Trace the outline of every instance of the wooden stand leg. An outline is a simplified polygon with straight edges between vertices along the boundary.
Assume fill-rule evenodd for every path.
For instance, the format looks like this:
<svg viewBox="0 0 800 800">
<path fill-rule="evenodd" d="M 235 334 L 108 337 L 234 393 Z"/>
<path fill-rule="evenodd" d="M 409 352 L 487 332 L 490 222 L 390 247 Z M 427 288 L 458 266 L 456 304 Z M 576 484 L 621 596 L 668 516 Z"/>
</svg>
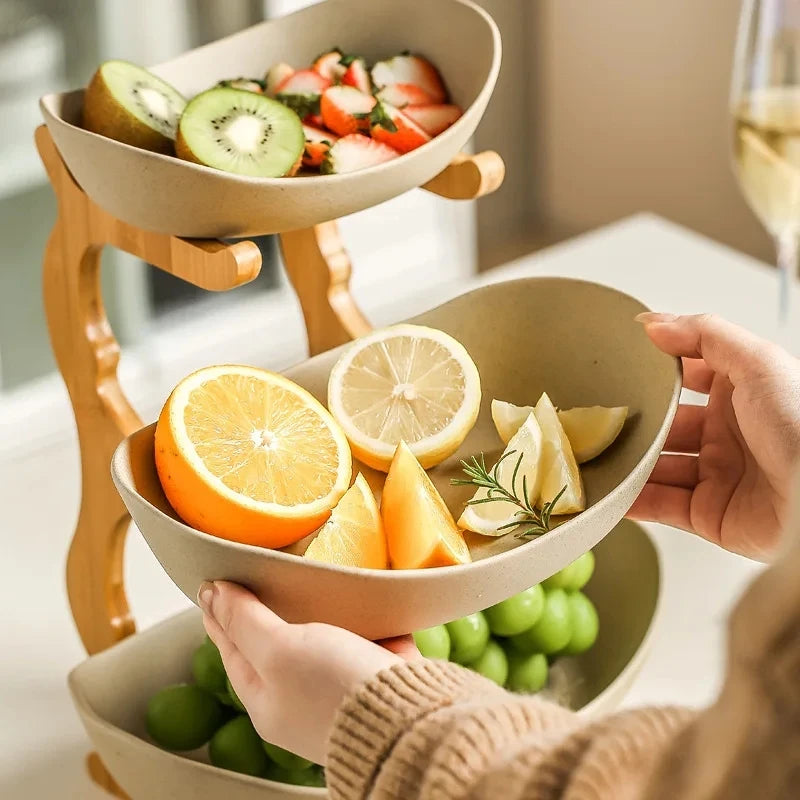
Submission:
<svg viewBox="0 0 800 800">
<path fill-rule="evenodd" d="M 372 328 L 350 293 L 349 284 L 352 268 L 335 220 L 309 228 L 285 233 L 280 236 L 283 258 L 287 273 L 298 297 L 305 320 L 310 355 L 316 355 L 367 333 Z M 422 187 L 428 191 L 453 200 L 475 199 L 495 191 L 502 183 L 505 173 L 504 162 L 498 154 L 491 150 L 474 155 L 459 154 L 445 170 Z"/>
<path fill-rule="evenodd" d="M 351 270 L 350 260 L 340 236 L 337 222 L 331 221 L 313 227 L 281 234 L 280 239 L 283 258 L 288 276 L 297 294 L 305 320 L 310 355 L 316 355 L 367 333 L 371 329 L 369 323 L 354 301 L 349 289 Z"/>
</svg>

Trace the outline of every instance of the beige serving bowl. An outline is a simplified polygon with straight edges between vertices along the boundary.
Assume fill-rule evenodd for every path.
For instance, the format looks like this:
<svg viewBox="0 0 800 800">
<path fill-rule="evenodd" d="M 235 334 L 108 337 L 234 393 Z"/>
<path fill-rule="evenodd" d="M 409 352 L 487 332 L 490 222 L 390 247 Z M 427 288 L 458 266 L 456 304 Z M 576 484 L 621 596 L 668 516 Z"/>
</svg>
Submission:
<svg viewBox="0 0 800 800">
<path fill-rule="evenodd" d="M 265 179 L 240 176 L 132 147 L 80 128 L 83 90 L 43 96 L 40 103 L 46 124 L 71 174 L 95 202 L 118 218 L 148 230 L 186 237 L 237 237 L 274 233 L 302 228 L 368 208 L 421 185 L 442 171 L 472 136 L 487 106 L 500 69 L 501 45 L 498 29 L 488 14 L 469 0 L 328 0 L 284 17 L 263 23 L 180 56 L 152 69 L 188 97 L 212 86 L 220 80 L 240 76 L 261 77 L 274 62 L 284 61 L 298 68 L 335 46 L 375 61 L 409 50 L 425 55 L 440 69 L 454 101 L 464 109 L 464 115 L 450 128 L 419 149 L 383 165 L 351 174 L 297 178 Z"/>
<path fill-rule="evenodd" d="M 95 748 L 114 778 L 134 800 L 159 797 L 183 800 L 282 800 L 325 797 L 325 790 L 283 785 L 218 769 L 208 764 L 205 749 L 182 757 L 162 750 L 149 742 L 144 728 L 145 707 L 150 696 L 167 684 L 190 681 L 191 654 L 204 636 L 199 612 L 193 609 L 136 635 L 84 662 L 71 673 L 69 683 L 74 702 Z M 551 685 L 564 704 L 589 717 L 614 710 L 629 688 L 645 658 L 659 601 L 659 564 L 656 550 L 643 528 L 624 520 L 596 548 L 597 563 L 595 574 L 585 590 L 596 605 L 600 619 L 600 634 L 594 647 L 580 657 L 559 660 L 551 670 Z"/>
<path fill-rule="evenodd" d="M 679 361 L 656 350 L 633 316 L 646 308 L 638 301 L 611 288 L 592 283 L 558 278 L 532 278 L 487 286 L 457 298 L 411 321 L 447 331 L 464 344 L 479 368 L 484 393 L 478 422 L 456 454 L 429 473 L 457 519 L 471 493 L 468 487 L 452 487 L 451 478 L 461 475 L 460 460 L 484 450 L 488 463 L 503 450 L 489 413 L 492 397 L 520 404 L 534 404 L 544 390 L 561 407 L 594 405 L 629 406 L 632 412 L 619 438 L 606 453 L 583 467 L 588 509 L 543 536 L 523 543 L 511 533 L 499 538 L 469 536 L 472 564 L 422 570 L 373 570 L 341 567 L 307 561 L 296 554 L 240 544 L 202 533 L 180 522 L 164 496 L 155 470 L 153 448 L 154 424 L 141 430 L 122 443 L 113 457 L 112 474 L 121 496 L 155 556 L 179 588 L 193 601 L 202 580 L 227 579 L 247 586 L 280 615 L 291 621 L 322 621 L 345 627 L 371 639 L 390 637 L 444 622 L 493 604 L 548 577 L 597 544 L 619 522 L 649 477 L 666 437 L 679 400 L 681 377 Z M 328 376 L 341 348 L 315 357 L 286 373 L 324 402 Z M 379 492 L 383 476 L 356 463 L 374 489 Z"/>
</svg>

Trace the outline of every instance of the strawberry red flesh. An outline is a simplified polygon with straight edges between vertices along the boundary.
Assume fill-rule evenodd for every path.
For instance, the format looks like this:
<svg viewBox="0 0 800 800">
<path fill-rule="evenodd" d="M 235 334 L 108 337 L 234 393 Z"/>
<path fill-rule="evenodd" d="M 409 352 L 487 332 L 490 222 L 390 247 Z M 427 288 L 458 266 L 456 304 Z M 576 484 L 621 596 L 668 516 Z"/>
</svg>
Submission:
<svg viewBox="0 0 800 800">
<path fill-rule="evenodd" d="M 420 56 L 412 55 L 402 55 L 377 63 L 372 69 L 372 79 L 376 87 L 381 88 L 398 84 L 411 84 L 425 91 L 431 99 L 431 103 L 439 104 L 447 102 L 447 91 L 437 69 L 428 61 Z"/>
<path fill-rule="evenodd" d="M 427 133 L 433 137 L 438 135 L 448 128 L 462 116 L 462 111 L 460 107 L 453 105 L 421 105 L 419 106 L 410 106 L 404 109 L 403 113 L 412 120 Z"/>
<path fill-rule="evenodd" d="M 340 139 L 330 148 L 321 167 L 321 171 L 325 174 L 340 174 L 352 172 L 379 165 L 395 158 L 399 155 L 397 151 L 386 145 L 359 134 L 351 134 Z"/>
<path fill-rule="evenodd" d="M 402 110 L 407 106 L 426 105 L 432 105 L 433 99 L 424 89 L 412 84 L 392 84 L 381 89 L 376 96 L 379 101 L 385 102 Z"/>
<path fill-rule="evenodd" d="M 427 143 L 432 137 L 401 111 L 386 103 L 380 103 L 373 112 L 371 116 L 371 132 L 373 139 L 388 145 L 401 153 L 408 153 Z"/>
<path fill-rule="evenodd" d="M 370 124 L 369 116 L 377 102 L 374 97 L 349 86 L 334 86 L 327 89 L 322 96 L 320 106 L 322 118 L 326 127 L 340 136 L 345 136 L 349 134 L 368 131 Z"/>
<path fill-rule="evenodd" d="M 352 86 L 365 93 L 370 94 L 372 91 L 372 82 L 364 59 L 359 57 L 352 60 L 343 76 L 342 81 L 344 85 Z"/>
<path fill-rule="evenodd" d="M 302 118 L 319 113 L 320 99 L 322 93 L 331 85 L 330 81 L 312 70 L 300 70 L 288 77 L 277 87 L 276 98 L 291 108 Z"/>
</svg>

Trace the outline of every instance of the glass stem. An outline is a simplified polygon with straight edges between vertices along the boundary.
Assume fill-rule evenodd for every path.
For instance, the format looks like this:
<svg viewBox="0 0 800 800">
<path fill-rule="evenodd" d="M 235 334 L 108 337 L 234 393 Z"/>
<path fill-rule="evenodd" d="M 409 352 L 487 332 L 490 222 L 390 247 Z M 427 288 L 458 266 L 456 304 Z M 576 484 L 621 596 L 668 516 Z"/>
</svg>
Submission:
<svg viewBox="0 0 800 800">
<path fill-rule="evenodd" d="M 779 304 L 779 343 L 794 354 L 797 349 L 797 342 L 791 341 L 793 300 L 800 256 L 800 241 L 796 233 L 787 233 L 777 238 L 776 242 L 777 250 L 777 262 L 780 274 L 779 279 L 780 283 L 779 288 L 780 295 Z"/>
</svg>

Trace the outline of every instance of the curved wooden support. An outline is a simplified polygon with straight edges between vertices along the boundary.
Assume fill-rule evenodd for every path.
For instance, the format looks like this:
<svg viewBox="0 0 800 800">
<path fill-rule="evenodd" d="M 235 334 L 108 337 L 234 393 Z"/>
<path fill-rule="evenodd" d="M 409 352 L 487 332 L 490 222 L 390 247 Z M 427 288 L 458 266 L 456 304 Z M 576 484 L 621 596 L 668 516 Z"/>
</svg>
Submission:
<svg viewBox="0 0 800 800">
<path fill-rule="evenodd" d="M 253 279 L 260 271 L 261 255 L 256 243 L 244 241 L 229 246 L 219 241 L 189 240 L 142 231 L 112 217 L 92 202 L 70 176 L 45 126 L 36 130 L 36 143 L 58 200 L 58 216 L 46 247 L 43 266 L 44 304 L 54 354 L 68 390 L 75 415 L 81 455 L 82 495 L 78 521 L 67 559 L 67 589 L 75 623 L 88 653 L 99 652 L 136 630 L 126 599 L 123 578 L 123 551 L 129 516 L 110 478 L 109 466 L 112 454 L 122 438 L 141 427 L 142 422 L 126 398 L 117 378 L 119 347 L 104 311 L 100 282 L 100 259 L 103 246 L 111 245 L 135 255 L 160 268 L 210 291 L 224 291 Z"/>
<path fill-rule="evenodd" d="M 287 274 L 297 294 L 305 320 L 310 355 L 315 355 L 352 340 L 370 331 L 372 327 L 355 302 L 349 290 L 349 282 L 352 270 L 350 260 L 341 238 L 337 222 L 329 221 L 310 228 L 280 234 L 281 248 Z"/>
<path fill-rule="evenodd" d="M 501 185 L 505 176 L 505 165 L 500 155 L 493 151 L 485 151 L 474 155 L 458 154 L 448 167 L 421 188 L 448 199 L 464 200 L 476 199 L 496 191 Z"/>
</svg>

